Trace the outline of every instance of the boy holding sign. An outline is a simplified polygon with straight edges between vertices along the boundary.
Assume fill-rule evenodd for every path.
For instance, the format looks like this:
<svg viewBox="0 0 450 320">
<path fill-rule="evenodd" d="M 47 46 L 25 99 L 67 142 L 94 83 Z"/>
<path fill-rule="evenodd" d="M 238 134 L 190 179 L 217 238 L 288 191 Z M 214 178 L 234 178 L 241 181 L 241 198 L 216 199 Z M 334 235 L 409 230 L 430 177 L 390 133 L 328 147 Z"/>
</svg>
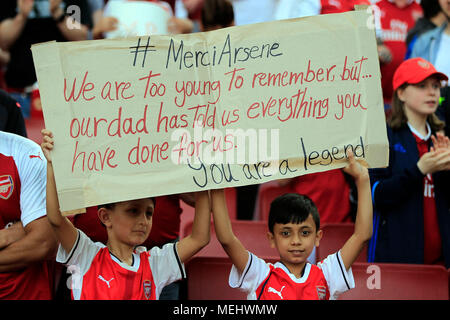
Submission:
<svg viewBox="0 0 450 320">
<path fill-rule="evenodd" d="M 322 234 L 319 215 L 316 206 L 308 197 L 297 194 L 286 194 L 277 198 L 272 202 L 268 220 L 269 227 L 268 238 L 272 247 L 276 248 L 280 255 L 280 261 L 274 264 L 267 263 L 246 250 L 233 233 L 227 211 L 223 190 L 211 190 L 211 197 L 214 222 L 217 238 L 230 258 L 233 264 L 230 274 L 229 283 L 231 287 L 240 289 L 248 293 L 248 299 L 276 300 L 283 299 L 295 300 L 306 299 L 336 299 L 339 294 L 354 287 L 354 282 L 351 266 L 362 250 L 366 242 L 370 240 L 372 233 L 372 206 L 370 184 L 368 170 L 355 160 L 353 153 L 350 150 L 347 154 L 350 163 L 344 170 L 354 178 L 358 192 L 358 207 L 354 233 L 338 252 L 330 255 L 316 266 L 307 262 L 307 258 L 315 246 L 319 245 Z"/>
<path fill-rule="evenodd" d="M 162 248 L 154 247 L 148 253 L 144 247 L 138 247 L 148 238 L 152 225 L 152 217 L 155 204 L 153 198 L 147 198 L 100 205 L 98 211 L 99 218 L 106 228 L 108 236 L 107 244 L 95 243 L 80 230 L 76 229 L 69 220 L 61 215 L 59 207 L 50 151 L 54 148 L 53 135 L 49 130 L 43 129 L 42 133 L 43 137 L 42 149 L 47 161 L 47 215 L 56 236 L 60 244 L 57 256 L 57 261 L 66 264 L 72 272 L 72 298 L 76 300 L 88 299 L 129 300 L 157 300 L 163 287 L 185 276 L 184 263 L 206 245 L 210 238 L 210 213 L 209 196 L 207 191 L 196 193 L 195 212 L 192 233 L 177 243 L 166 244 Z"/>
</svg>

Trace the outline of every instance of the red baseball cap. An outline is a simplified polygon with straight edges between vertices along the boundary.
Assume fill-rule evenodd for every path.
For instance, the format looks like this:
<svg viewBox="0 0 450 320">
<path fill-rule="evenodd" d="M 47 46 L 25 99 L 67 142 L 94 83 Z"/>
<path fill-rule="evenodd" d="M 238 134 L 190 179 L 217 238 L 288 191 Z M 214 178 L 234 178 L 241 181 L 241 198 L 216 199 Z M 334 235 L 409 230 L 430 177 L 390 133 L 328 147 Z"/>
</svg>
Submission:
<svg viewBox="0 0 450 320">
<path fill-rule="evenodd" d="M 438 72 L 432 64 L 428 61 L 422 58 L 413 58 L 404 61 L 399 65 L 394 74 L 393 79 L 393 89 L 394 91 L 402 85 L 406 83 L 411 84 L 416 84 L 422 81 L 431 76 L 436 76 L 440 80 L 448 80 L 448 78 L 444 73 Z"/>
</svg>

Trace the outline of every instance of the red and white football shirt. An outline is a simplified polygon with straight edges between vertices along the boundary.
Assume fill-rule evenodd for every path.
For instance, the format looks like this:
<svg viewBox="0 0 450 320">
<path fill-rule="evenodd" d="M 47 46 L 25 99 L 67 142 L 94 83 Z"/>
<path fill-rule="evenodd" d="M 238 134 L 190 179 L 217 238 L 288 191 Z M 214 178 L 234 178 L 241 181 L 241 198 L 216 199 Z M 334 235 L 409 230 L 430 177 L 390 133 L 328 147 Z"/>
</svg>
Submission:
<svg viewBox="0 0 450 320">
<path fill-rule="evenodd" d="M 33 221 L 46 215 L 46 161 L 38 145 L 33 141 L 18 135 L 0 131 L 0 229 L 4 229 L 9 223 L 21 221 L 24 227 Z M 52 299 L 52 281 L 47 261 L 35 263 L 20 271 L 0 273 L 0 299 L 16 299 L 25 300 Z"/>
<path fill-rule="evenodd" d="M 144 247 L 138 247 L 133 254 L 133 266 L 128 265 L 122 262 L 109 252 L 108 248 L 100 242 L 94 242 L 85 235 L 82 231 L 78 229 L 78 238 L 70 253 L 65 252 L 63 248 L 59 247 L 56 260 L 66 265 L 71 274 L 72 299 L 77 300 L 157 300 L 162 290 L 166 285 L 185 277 L 184 266 L 180 260 L 174 243 L 166 244 L 162 248 L 154 247 L 148 253 Z"/>
<path fill-rule="evenodd" d="M 280 261 L 274 264 L 268 263 L 249 252 L 249 257 L 246 268 L 240 276 L 233 264 L 229 278 L 229 285 L 233 288 L 238 288 L 248 293 L 247 299 L 252 300 L 321 300 L 336 299 L 342 293 L 354 287 L 355 285 L 351 268 L 345 270 L 344 264 L 340 255 L 340 252 L 336 252 L 325 259 L 316 265 L 306 262 L 304 273 L 301 278 L 296 278 Z"/>
<path fill-rule="evenodd" d="M 395 5 L 391 0 L 382 0 L 377 2 L 373 6 L 377 36 L 382 40 L 384 45 L 390 50 L 392 57 L 391 62 L 380 64 L 382 90 L 385 103 L 391 103 L 393 92 L 392 82 L 395 71 L 403 61 L 407 52 L 406 37 L 409 30 L 414 27 L 416 21 L 423 15 L 423 11 L 421 7 L 417 2 L 410 0 L 406 7 L 400 8 Z"/>
</svg>

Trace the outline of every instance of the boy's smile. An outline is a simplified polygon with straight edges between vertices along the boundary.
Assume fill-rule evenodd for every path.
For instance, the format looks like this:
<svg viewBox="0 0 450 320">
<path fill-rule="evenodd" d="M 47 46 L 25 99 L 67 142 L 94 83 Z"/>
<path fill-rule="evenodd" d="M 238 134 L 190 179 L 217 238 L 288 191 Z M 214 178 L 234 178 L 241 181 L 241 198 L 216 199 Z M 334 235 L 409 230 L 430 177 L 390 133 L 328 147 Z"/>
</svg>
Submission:
<svg viewBox="0 0 450 320">
<path fill-rule="evenodd" d="M 276 248 L 280 255 L 280 260 L 290 271 L 290 272 L 299 277 L 308 257 L 311 253 L 314 247 L 319 245 L 322 234 L 320 229 L 317 233 L 312 215 L 310 214 L 306 220 L 300 223 L 289 223 L 285 224 L 275 223 L 273 229 L 273 233 L 268 232 L 268 237 L 272 247 Z"/>
</svg>

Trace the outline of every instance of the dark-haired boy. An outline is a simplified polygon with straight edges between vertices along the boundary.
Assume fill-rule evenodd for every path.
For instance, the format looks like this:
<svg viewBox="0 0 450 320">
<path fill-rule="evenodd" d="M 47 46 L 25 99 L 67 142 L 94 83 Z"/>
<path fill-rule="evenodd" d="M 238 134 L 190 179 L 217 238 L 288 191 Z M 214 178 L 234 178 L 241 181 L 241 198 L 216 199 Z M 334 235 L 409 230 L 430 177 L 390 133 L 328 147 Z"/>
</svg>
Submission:
<svg viewBox="0 0 450 320">
<path fill-rule="evenodd" d="M 320 219 L 315 205 L 308 197 L 296 194 L 287 194 L 279 197 L 272 202 L 268 220 L 269 224 L 268 238 L 272 247 L 276 248 L 280 256 L 280 261 L 274 264 L 267 263 L 246 250 L 240 241 L 233 233 L 226 207 L 225 197 L 222 190 L 211 190 L 211 198 L 215 229 L 217 238 L 230 258 L 233 264 L 229 279 L 229 283 L 231 287 L 240 289 L 248 293 L 248 299 L 274 300 L 283 299 L 295 300 L 306 299 L 336 299 L 339 294 L 354 287 L 354 283 L 351 266 L 358 256 L 372 235 L 372 206 L 370 184 L 368 170 L 355 160 L 353 154 L 350 150 L 347 155 L 350 164 L 343 170 L 354 178 L 358 193 L 358 207 L 354 233 L 338 252 L 330 255 L 316 266 L 307 262 L 307 258 L 315 246 L 319 246 L 322 235 L 320 228 Z"/>
</svg>

